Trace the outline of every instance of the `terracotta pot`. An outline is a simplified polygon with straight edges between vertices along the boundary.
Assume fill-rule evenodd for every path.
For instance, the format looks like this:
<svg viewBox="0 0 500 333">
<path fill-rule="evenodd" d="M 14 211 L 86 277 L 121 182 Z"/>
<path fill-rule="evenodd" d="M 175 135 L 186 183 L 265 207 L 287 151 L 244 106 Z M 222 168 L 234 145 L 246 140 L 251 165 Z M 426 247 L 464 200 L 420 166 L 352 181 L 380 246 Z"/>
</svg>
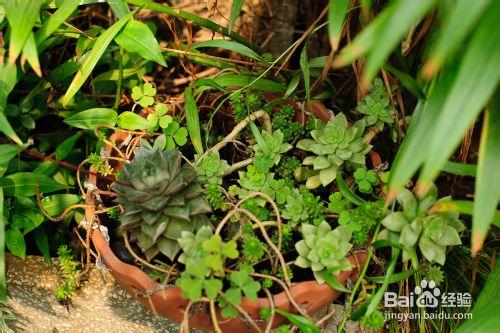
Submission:
<svg viewBox="0 0 500 333">
<path fill-rule="evenodd" d="M 180 287 L 173 286 L 162 289 L 158 283 L 137 267 L 123 262 L 115 255 L 99 230 L 95 228 L 91 238 L 95 248 L 100 255 L 104 263 L 120 286 L 137 300 L 156 314 L 170 319 L 177 322 L 182 322 L 189 301 L 182 298 Z M 307 313 L 311 314 L 330 304 L 342 294 L 338 291 L 333 289 L 326 284 L 319 284 L 313 280 L 294 283 L 290 289 L 292 297 Z M 192 306 L 189 316 L 189 327 L 209 330 L 213 329 L 207 303 L 199 303 L 201 306 Z M 268 298 L 259 298 L 255 301 L 251 301 L 244 297 L 241 306 L 255 321 L 263 330 L 268 323 L 260 318 L 259 309 L 270 307 Z M 219 325 L 224 332 L 237 333 L 255 332 L 254 327 L 239 318 L 224 319 L 218 311 L 217 315 L 219 320 Z M 365 252 L 352 253 L 348 258 L 354 268 L 349 271 L 344 271 L 336 277 L 339 282 L 343 284 L 349 279 L 353 280 L 357 277 L 359 270 L 365 263 L 367 256 Z M 275 307 L 293 313 L 298 313 L 284 291 L 273 296 Z M 121 132 L 112 135 L 111 139 L 118 143 L 126 137 L 126 133 Z M 276 315 L 273 322 L 274 329 L 286 321 L 284 317 Z M 92 218 L 92 209 L 88 208 L 85 213 L 87 221 Z M 96 185 L 97 180 L 95 175 L 91 174 L 89 182 Z M 158 290 L 148 296 L 144 296 L 147 291 Z M 91 196 L 87 195 L 87 203 L 92 204 Z M 107 151 L 111 153 L 109 146 Z"/>
</svg>

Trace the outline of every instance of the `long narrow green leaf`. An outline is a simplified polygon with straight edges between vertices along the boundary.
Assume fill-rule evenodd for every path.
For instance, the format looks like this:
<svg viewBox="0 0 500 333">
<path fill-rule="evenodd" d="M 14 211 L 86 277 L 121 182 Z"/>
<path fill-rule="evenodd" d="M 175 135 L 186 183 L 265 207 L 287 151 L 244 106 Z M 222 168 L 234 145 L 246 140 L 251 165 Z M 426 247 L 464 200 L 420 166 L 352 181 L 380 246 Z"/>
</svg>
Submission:
<svg viewBox="0 0 500 333">
<path fill-rule="evenodd" d="M 393 274 L 388 278 L 388 282 L 389 284 L 398 282 L 407 278 L 413 275 L 414 273 L 414 269 L 410 269 L 399 273 Z M 376 276 L 374 277 L 366 277 L 367 280 L 372 281 L 378 283 L 382 283 L 386 280 L 386 276 Z"/>
<path fill-rule="evenodd" d="M 118 21 L 105 31 L 95 42 L 94 46 L 91 51 L 89 51 L 88 57 L 85 59 L 63 98 L 62 103 L 65 107 L 85 82 L 89 76 L 99 60 L 105 52 L 111 42 L 118 33 L 133 16 L 138 10 L 138 8 Z"/>
<path fill-rule="evenodd" d="M 31 31 L 28 38 L 29 39 L 27 39 L 23 49 L 23 55 L 26 59 L 36 74 L 40 77 L 42 77 L 42 74 L 36 44 L 34 35 Z"/>
<path fill-rule="evenodd" d="M 46 193 L 66 189 L 67 186 L 57 182 L 51 178 L 44 176 L 26 172 L 18 172 L 20 173 L 11 174 L 0 179 L 0 187 L 3 188 L 3 192 L 5 196 L 13 196 L 17 197 L 28 196 L 36 195 L 37 186 L 39 187 L 40 193 Z"/>
<path fill-rule="evenodd" d="M 415 96 L 421 99 L 427 99 L 425 94 L 420 86 L 412 76 L 395 68 L 389 64 L 386 64 L 382 67 L 397 78 L 403 87 L 404 87 Z"/>
<path fill-rule="evenodd" d="M 391 277 L 395 268 L 399 255 L 401 251 L 399 248 L 392 248 L 391 256 L 391 260 L 387 267 L 385 276 L 382 285 L 372 298 L 367 308 L 366 313 L 367 316 L 371 315 L 377 308 L 390 282 Z"/>
<path fill-rule="evenodd" d="M 4 199 L 3 190 L 4 189 L 0 188 L 0 300 L 6 300 L 6 281 L 5 258 L 5 228 L 6 220 L 3 213 L 4 203 Z"/>
<path fill-rule="evenodd" d="M 124 17 L 131 12 L 129 8 L 128 5 L 121 0 L 107 0 L 107 2 L 110 7 L 118 19 L 120 19 Z"/>
<path fill-rule="evenodd" d="M 372 47 L 367 58 L 364 74 L 364 83 L 372 82 L 371 81 L 377 72 L 382 66 L 390 54 L 404 35 L 410 28 L 412 24 L 422 17 L 433 7 L 437 0 L 402 1 L 395 1 L 395 7 L 389 18 L 377 31 L 376 43 Z"/>
<path fill-rule="evenodd" d="M 423 163 L 426 157 L 428 151 L 428 147 L 432 144 L 431 137 L 435 127 L 435 123 L 440 114 L 447 95 L 450 89 L 452 83 L 456 75 L 457 61 L 454 61 L 447 65 L 442 75 L 429 86 L 426 93 L 430 100 L 419 100 L 414 112 L 412 121 L 407 135 L 398 151 L 393 163 L 390 174 L 390 194 L 395 195 L 395 193 L 405 185 L 407 181 L 418 169 Z"/>
<path fill-rule="evenodd" d="M 22 0 L 17 3 L 14 1 L 5 3 L 6 9 L 6 16 L 11 28 L 10 30 L 9 53 L 9 62 L 10 64 L 14 63 L 20 54 L 32 30 L 41 7 L 43 1 L 39 0 Z"/>
<path fill-rule="evenodd" d="M 149 0 L 124 0 L 126 3 L 138 6 L 142 6 L 144 8 L 163 13 L 192 22 L 196 25 L 198 25 L 227 36 L 233 39 L 237 42 L 246 46 L 252 49 L 260 55 L 263 51 L 257 46 L 251 42 L 247 39 L 238 34 L 233 31 L 229 32 L 227 28 L 219 25 L 208 19 L 202 18 L 198 16 L 191 13 L 187 12 L 161 4 L 156 3 Z"/>
<path fill-rule="evenodd" d="M 76 113 L 64 119 L 64 122 L 71 126 L 78 128 L 90 130 L 94 129 L 97 126 L 103 125 L 114 126 L 116 122 L 118 115 L 114 110 L 107 108 L 94 108 L 90 109 Z"/>
<path fill-rule="evenodd" d="M 36 44 L 39 45 L 53 33 L 64 21 L 68 19 L 71 14 L 75 11 L 79 4 L 81 0 L 65 0 L 61 5 L 50 17 L 47 21 L 45 21 L 35 35 Z"/>
<path fill-rule="evenodd" d="M 475 28 L 473 27 L 479 19 L 484 10 L 492 0 L 477 0 L 473 1 L 467 0 L 458 0 L 453 4 L 450 14 L 446 20 L 438 35 L 436 43 L 431 52 L 429 59 L 424 68 L 425 75 L 430 76 L 439 70 L 447 57 L 449 57 L 463 42 L 468 33 Z"/>
<path fill-rule="evenodd" d="M 475 187 L 475 192 L 474 211 L 472 227 L 472 251 L 475 255 L 482 246 L 485 237 L 490 224 L 494 218 L 496 212 L 496 208 L 500 199 L 500 173 L 498 169 L 500 162 L 500 92 L 497 91 L 496 95 L 493 99 L 489 111 L 487 111 L 482 131 L 478 162 L 478 168 Z"/>
<path fill-rule="evenodd" d="M 225 74 L 216 77 L 213 79 L 216 84 L 223 87 L 244 87 L 250 85 L 253 89 L 273 93 L 278 93 L 286 91 L 286 87 L 274 81 L 268 79 L 260 78 L 259 79 L 255 76 L 238 74 Z"/>
<path fill-rule="evenodd" d="M 195 49 L 207 47 L 212 48 L 219 48 L 229 50 L 250 58 L 260 61 L 263 61 L 262 57 L 260 56 L 254 51 L 250 48 L 244 45 L 237 42 L 221 39 L 212 40 L 201 42 L 191 46 L 191 49 Z"/>
<path fill-rule="evenodd" d="M 385 8 L 367 27 L 362 30 L 362 31 L 353 41 L 343 48 L 338 58 L 334 62 L 335 65 L 340 66 L 345 66 L 349 64 L 353 61 L 366 54 L 377 41 L 378 39 L 378 30 L 387 23 L 386 22 L 394 10 L 396 3 L 392 3 Z"/>
<path fill-rule="evenodd" d="M 455 333 L 486 332 L 497 332 L 500 325 L 500 316 L 498 316 L 498 310 L 500 307 L 500 288 L 498 287 L 500 283 L 500 265 L 497 263 L 485 284 L 472 311 L 472 318 L 461 325 Z"/>
<path fill-rule="evenodd" d="M 0 165 L 2 165 L 8 162 L 19 153 L 21 149 L 13 145 L 7 144 L 3 144 L 1 145 L 0 146 Z"/>
<path fill-rule="evenodd" d="M 229 23 L 228 28 L 228 33 L 230 34 L 232 30 L 237 17 L 239 16 L 240 12 L 244 2 L 244 0 L 233 0 L 232 3 L 231 7 Z"/>
<path fill-rule="evenodd" d="M 420 179 L 420 183 L 424 184 L 423 188 L 435 178 L 460 141 L 465 132 L 471 125 L 493 94 L 499 82 L 500 74 L 500 33 L 495 33 L 498 29 L 498 14 L 500 10 L 500 1 L 493 1 L 486 11 L 469 44 L 459 68 L 457 76 L 443 106 L 440 117 L 434 120 L 436 128 L 432 136 L 432 141 Z"/>
<path fill-rule="evenodd" d="M 475 207 L 478 202 L 476 197 L 476 201 L 474 202 L 466 200 L 459 200 L 441 201 L 437 203 L 432 207 L 432 211 L 439 212 L 454 212 L 467 215 L 472 215 L 477 216 L 474 212 L 478 207 Z M 485 228 L 487 229 L 492 222 L 495 226 L 500 226 L 500 211 L 496 209 L 496 205 L 492 208 L 488 207 L 486 212 L 482 214 L 486 214 L 489 215 L 489 221 Z M 495 194 L 493 190 L 491 193 L 492 200 L 490 201 L 498 202 L 498 199 L 494 201 L 493 197 L 496 193 Z M 493 187 L 497 183 L 492 183 Z"/>
<path fill-rule="evenodd" d="M 476 175 L 477 166 L 474 164 L 465 164 L 451 161 L 447 161 L 443 168 L 443 171 L 449 173 L 456 175 L 464 176 L 468 176 L 475 177 Z"/>
<path fill-rule="evenodd" d="M 278 308 L 276 308 L 275 311 L 286 318 L 294 325 L 303 333 L 322 333 L 320 332 L 322 331 L 306 318 L 300 315 L 295 314 L 291 313 L 288 312 Z"/>
<path fill-rule="evenodd" d="M 339 44 L 344 24 L 345 19 L 349 8 L 349 0 L 329 0 L 328 23 L 328 30 L 329 38 L 331 46 L 334 51 L 338 49 Z"/>
<path fill-rule="evenodd" d="M 305 44 L 300 55 L 300 66 L 303 76 L 304 83 L 306 95 L 306 100 L 308 104 L 310 101 L 310 74 L 308 62 L 307 50 L 307 46 Z"/>
<path fill-rule="evenodd" d="M 186 124 L 187 129 L 193 145 L 197 154 L 200 156 L 203 154 L 203 148 L 201 138 L 201 131 L 198 110 L 197 106 L 192 94 L 192 88 L 188 87 L 184 93 L 185 102 Z"/>
<path fill-rule="evenodd" d="M 361 206 L 365 202 L 361 197 L 357 196 L 347 184 L 343 178 L 341 172 L 337 171 L 336 179 L 338 187 L 343 196 L 353 203 L 357 205 L 357 206 Z"/>
</svg>

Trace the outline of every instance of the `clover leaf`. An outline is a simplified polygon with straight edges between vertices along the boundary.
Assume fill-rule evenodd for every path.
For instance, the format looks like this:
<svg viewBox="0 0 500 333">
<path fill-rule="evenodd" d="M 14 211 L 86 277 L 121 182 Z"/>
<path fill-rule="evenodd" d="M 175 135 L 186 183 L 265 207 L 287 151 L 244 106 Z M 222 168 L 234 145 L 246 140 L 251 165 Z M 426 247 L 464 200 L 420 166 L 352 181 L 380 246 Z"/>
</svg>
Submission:
<svg viewBox="0 0 500 333">
<path fill-rule="evenodd" d="M 369 194 L 373 192 L 372 186 L 375 186 L 379 184 L 379 180 L 376 173 L 372 170 L 367 170 L 364 168 L 359 168 L 355 171 L 354 175 L 356 184 L 358 184 L 359 191 L 362 193 Z"/>
<path fill-rule="evenodd" d="M 148 107 L 154 104 L 154 95 L 155 97 L 157 91 L 153 86 L 151 83 L 145 83 L 142 88 L 136 86 L 132 90 L 131 98 L 143 107 Z"/>
<path fill-rule="evenodd" d="M 346 210 L 350 208 L 350 203 L 348 199 L 343 197 L 341 193 L 340 192 L 336 192 L 329 196 L 329 198 L 330 202 L 328 206 L 329 209 L 334 212 L 339 214 Z"/>
<path fill-rule="evenodd" d="M 167 142 L 166 149 L 173 149 L 177 146 L 184 146 L 187 142 L 187 137 L 188 133 L 186 128 L 181 126 L 177 121 L 173 121 L 168 124 L 168 126 L 162 129 L 167 138 Z"/>
</svg>

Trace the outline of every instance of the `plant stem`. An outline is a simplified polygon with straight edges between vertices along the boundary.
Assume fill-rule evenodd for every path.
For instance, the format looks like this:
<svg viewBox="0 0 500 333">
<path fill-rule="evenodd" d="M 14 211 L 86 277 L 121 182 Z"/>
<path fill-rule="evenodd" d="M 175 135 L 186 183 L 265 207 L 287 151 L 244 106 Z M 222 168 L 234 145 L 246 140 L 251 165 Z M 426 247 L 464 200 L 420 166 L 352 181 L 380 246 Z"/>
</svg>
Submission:
<svg viewBox="0 0 500 333">
<path fill-rule="evenodd" d="M 120 47 L 119 56 L 118 55 L 119 71 L 119 77 L 117 83 L 117 87 L 115 101 L 113 107 L 114 110 L 117 110 L 120 105 L 121 99 L 121 90 L 123 78 L 123 53 L 124 51 L 122 47 Z"/>
<path fill-rule="evenodd" d="M 253 163 L 253 158 L 249 158 L 233 164 L 228 168 L 224 174 L 224 176 L 226 176 L 234 172 L 235 171 L 240 169 Z"/>
<path fill-rule="evenodd" d="M 367 258 L 360 274 L 353 288 L 347 304 L 345 309 L 345 313 L 341 323 L 339 324 L 338 329 L 339 333 L 343 332 L 344 327 L 346 323 L 347 319 L 350 314 L 356 293 L 363 280 L 370 262 L 374 249 L 371 245 L 368 250 Z M 376 240 L 381 224 L 379 222 L 372 238 Z"/>
<path fill-rule="evenodd" d="M 209 20 L 198 16 L 191 13 L 187 12 L 161 4 L 155 3 L 151 1 L 147 0 L 124 0 L 124 2 L 147 9 L 167 14 L 177 18 L 183 19 L 187 21 L 190 21 L 197 25 L 201 26 L 213 31 L 229 37 L 233 39 L 237 42 L 242 44 L 250 48 L 259 54 L 262 54 L 262 50 L 256 45 L 251 42 L 239 34 L 234 32 L 229 33 L 228 29 Z"/>
</svg>

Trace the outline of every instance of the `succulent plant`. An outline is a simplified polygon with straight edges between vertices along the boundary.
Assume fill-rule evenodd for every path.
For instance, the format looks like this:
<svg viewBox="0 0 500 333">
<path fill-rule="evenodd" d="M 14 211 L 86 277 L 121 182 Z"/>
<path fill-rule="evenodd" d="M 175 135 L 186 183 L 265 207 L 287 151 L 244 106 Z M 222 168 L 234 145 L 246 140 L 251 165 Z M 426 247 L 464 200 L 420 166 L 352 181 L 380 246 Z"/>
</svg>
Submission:
<svg viewBox="0 0 500 333">
<path fill-rule="evenodd" d="M 120 226 L 121 231 L 131 231 L 131 239 L 135 239 L 149 260 L 161 252 L 172 260 L 180 250 L 177 240 L 183 231 L 194 231 L 205 225 L 209 225 L 209 220 L 205 214 L 211 212 L 210 207 L 204 198 L 202 185 L 196 178 L 196 172 L 190 166 L 181 164 L 182 160 L 180 152 L 176 149 L 172 150 L 152 149 L 142 146 L 135 150 L 133 159 L 129 164 L 124 164 L 120 183 L 114 184 L 114 189 L 118 195 L 117 202 L 123 206 L 123 215 Z"/>
<path fill-rule="evenodd" d="M 291 187 L 295 184 L 295 180 L 294 175 L 295 171 L 301 164 L 300 160 L 293 156 L 285 156 L 280 162 L 275 169 L 277 175 L 286 181 L 287 185 Z"/>
<path fill-rule="evenodd" d="M 212 208 L 213 209 L 227 210 L 226 209 L 226 205 L 225 198 L 221 191 L 221 187 L 218 183 L 213 183 L 206 186 L 204 194 L 208 202 Z"/>
<path fill-rule="evenodd" d="M 379 180 L 375 171 L 371 170 L 367 170 L 367 169 L 363 167 L 364 168 L 357 168 L 354 174 L 355 181 L 358 186 L 359 191 L 362 193 L 368 194 L 372 193 L 373 189 L 372 187 L 377 185 L 379 184 Z"/>
<path fill-rule="evenodd" d="M 354 167 L 364 166 L 365 162 L 365 156 L 372 147 L 363 140 L 364 125 L 359 121 L 349 127 L 346 117 L 341 113 L 326 124 L 320 120 L 314 120 L 314 129 L 310 132 L 313 139 L 306 139 L 300 140 L 297 144 L 297 148 L 306 151 L 311 152 L 315 155 L 306 157 L 303 161 L 303 165 L 312 166 L 317 174 L 307 179 L 306 186 L 311 189 L 321 185 L 325 186 L 331 183 L 335 179 L 337 171 L 341 165 L 345 163 Z"/>
<path fill-rule="evenodd" d="M 246 172 L 239 171 L 239 178 L 238 182 L 241 187 L 236 191 L 240 198 L 241 198 L 250 193 L 255 192 L 262 192 L 265 187 L 266 187 L 270 180 L 274 178 L 274 173 L 263 173 L 258 171 L 254 165 L 249 165 Z"/>
<path fill-rule="evenodd" d="M 210 152 L 202 159 L 200 163 L 196 169 L 198 176 L 200 180 L 209 184 L 214 183 L 221 184 L 223 175 L 229 167 L 227 161 L 221 159 L 218 151 Z"/>
<path fill-rule="evenodd" d="M 280 130 L 275 130 L 272 134 L 262 130 L 261 136 L 262 140 L 257 144 L 253 148 L 255 152 L 254 161 L 254 165 L 258 168 L 259 172 L 263 172 L 264 173 L 268 172 L 271 167 L 278 164 L 280 162 L 282 154 L 290 150 L 293 146 L 283 141 L 284 136 Z"/>
<path fill-rule="evenodd" d="M 356 110 L 364 115 L 362 120 L 366 126 L 370 126 L 375 125 L 381 128 L 383 127 L 384 123 L 391 124 L 394 122 L 393 118 L 394 110 L 389 103 L 389 99 L 386 88 L 381 79 L 377 77 L 373 82 L 368 94 L 360 101 L 358 103 Z"/>
<path fill-rule="evenodd" d="M 296 112 L 294 108 L 289 104 L 285 104 L 282 109 L 278 110 L 274 115 L 272 120 L 272 124 L 273 130 L 279 130 L 283 133 L 283 137 L 284 141 L 289 141 L 298 135 L 301 134 L 302 130 L 301 125 L 295 121 L 295 116 Z"/>
<path fill-rule="evenodd" d="M 291 189 L 287 185 L 284 179 L 275 180 L 277 179 L 270 179 L 268 183 L 264 187 L 263 191 L 270 196 L 271 199 L 275 200 L 277 204 L 283 204 L 286 202 L 287 198 L 291 193 Z"/>
<path fill-rule="evenodd" d="M 384 216 L 384 201 L 378 200 L 379 201 L 365 202 L 360 206 L 340 212 L 339 219 L 338 218 L 339 225 L 342 225 L 346 227 L 348 231 L 352 233 L 352 237 L 351 241 L 354 246 L 360 247 L 365 245 L 374 228 Z"/>
<path fill-rule="evenodd" d="M 301 189 L 293 189 L 291 195 L 288 196 L 282 212 L 282 217 L 290 221 L 293 227 L 299 223 L 311 223 L 316 224 L 322 221 L 323 217 L 322 213 L 324 208 L 320 198 L 315 196 L 306 189 L 302 187 Z"/>
<path fill-rule="evenodd" d="M 296 243 L 295 247 L 298 253 L 298 257 L 295 261 L 295 265 L 304 268 L 311 268 L 316 279 L 320 284 L 325 282 L 325 274 L 337 275 L 342 271 L 351 269 L 351 265 L 346 256 L 353 246 L 349 243 L 351 235 L 343 225 L 332 230 L 330 226 L 326 221 L 322 221 L 318 226 L 307 224 L 301 224 L 303 239 Z"/>
<path fill-rule="evenodd" d="M 402 245 L 403 249 L 403 260 L 406 261 L 411 258 L 415 258 L 417 246 L 425 259 L 431 263 L 435 262 L 439 264 L 444 265 L 446 257 L 446 247 L 461 244 L 459 233 L 465 229 L 464 225 L 458 218 L 460 214 L 449 212 L 433 212 L 428 210 L 436 203 L 437 195 L 437 188 L 433 185 L 425 196 L 418 201 L 412 192 L 406 189 L 401 190 L 397 197 L 397 201 L 402 207 L 402 211 L 394 212 L 386 216 L 381 222 L 385 229 L 379 234 L 378 239 L 388 239 L 393 241 Z M 439 199 L 440 202 L 448 200 L 448 198 Z"/>
</svg>

